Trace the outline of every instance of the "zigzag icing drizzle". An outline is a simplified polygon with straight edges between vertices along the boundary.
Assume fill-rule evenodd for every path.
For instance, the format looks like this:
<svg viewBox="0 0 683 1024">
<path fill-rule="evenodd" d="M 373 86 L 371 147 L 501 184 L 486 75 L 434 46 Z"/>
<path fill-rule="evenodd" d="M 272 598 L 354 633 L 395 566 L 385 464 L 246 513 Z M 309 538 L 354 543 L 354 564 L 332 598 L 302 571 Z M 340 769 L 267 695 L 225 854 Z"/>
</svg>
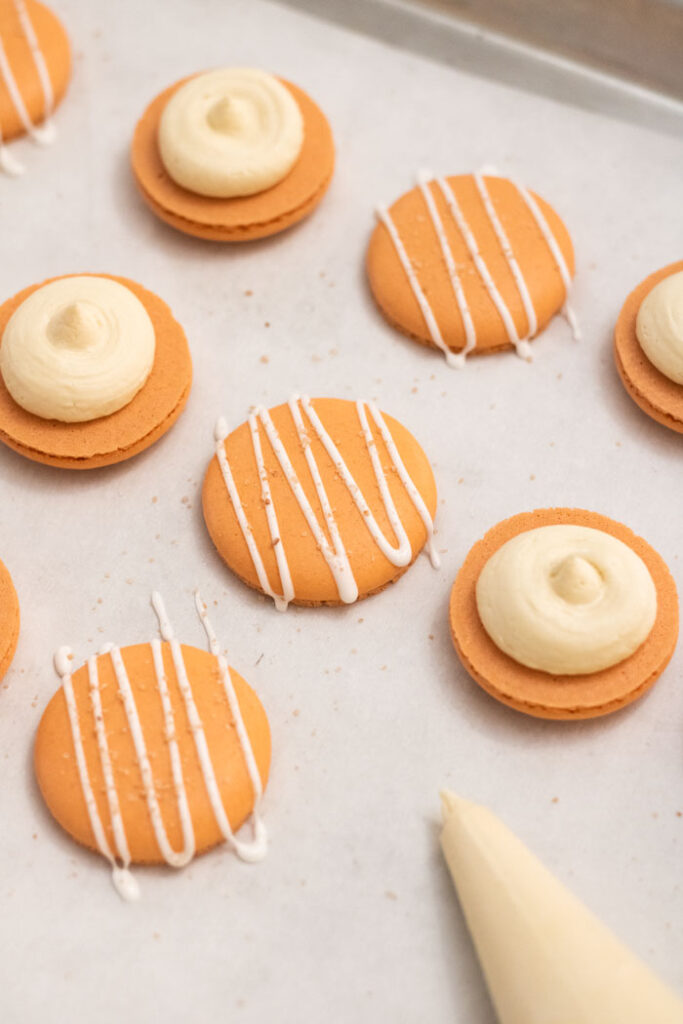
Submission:
<svg viewBox="0 0 683 1024">
<path fill-rule="evenodd" d="M 255 796 L 252 818 L 253 840 L 245 842 L 235 837 L 224 809 L 201 718 L 196 705 L 179 643 L 175 637 L 160 594 L 153 592 L 152 604 L 158 619 L 161 638 L 170 645 L 176 677 L 190 726 L 203 778 L 216 821 L 225 840 L 242 860 L 253 862 L 263 859 L 267 851 L 267 834 L 259 812 L 262 783 L 231 679 L 229 667 L 222 653 L 199 592 L 195 592 L 196 608 L 207 636 L 211 653 L 215 656 Z M 115 848 L 109 844 L 93 791 L 84 751 L 78 708 L 72 682 L 70 649 L 62 646 L 55 655 L 55 668 L 62 681 L 81 786 L 97 848 L 112 866 L 113 884 L 124 900 L 139 899 L 139 888 L 130 871 L 131 858 L 117 791 L 102 708 L 96 655 L 88 659 L 89 696 Z M 164 716 L 165 733 L 184 846 L 177 852 L 170 844 L 159 806 L 150 759 L 131 684 L 119 647 L 111 643 L 104 645 L 98 656 L 110 655 L 138 762 L 151 823 L 162 857 L 171 867 L 184 867 L 195 854 L 195 838 L 175 729 L 174 717 L 162 654 L 162 641 L 157 638 L 150 641 L 157 685 Z"/>
<path fill-rule="evenodd" d="M 308 397 L 293 396 L 288 403 L 300 443 L 320 502 L 323 518 L 331 539 L 330 543 L 293 467 L 286 449 L 267 409 L 259 407 L 247 418 L 261 485 L 261 494 L 281 583 L 282 594 L 273 590 L 238 491 L 224 444 L 228 431 L 225 419 L 219 419 L 215 431 L 216 454 L 229 497 L 251 557 L 261 590 L 273 599 L 278 610 L 284 611 L 295 596 L 284 540 L 281 534 L 262 450 L 260 431 L 264 430 L 280 466 L 335 581 L 340 601 L 352 604 L 358 597 L 358 588 L 329 498 L 311 446 L 303 416 L 304 411 L 313 430 L 333 462 L 379 550 L 394 566 L 409 566 L 413 556 L 411 544 L 393 501 L 368 420 L 369 411 L 383 441 L 394 468 L 423 523 L 427 533 L 426 549 L 435 568 L 440 564 L 433 542 L 433 520 L 415 484 L 408 473 L 381 413 L 372 402 L 357 401 L 356 406 L 362 433 L 380 491 L 384 508 L 397 541 L 395 545 L 385 537 L 362 492 Z"/>
<path fill-rule="evenodd" d="M 27 134 L 36 142 L 42 145 L 53 143 L 56 133 L 51 119 L 54 105 L 54 94 L 43 52 L 39 45 L 33 25 L 23 0 L 12 0 L 24 35 L 29 46 L 44 96 L 44 119 L 42 125 L 38 126 L 34 124 L 29 115 L 0 37 L 0 76 L 9 94 L 21 122 Z M 23 174 L 25 168 L 10 155 L 3 141 L 1 124 L 0 127 L 0 170 L 14 177 Z"/>
<path fill-rule="evenodd" d="M 483 172 L 475 173 L 472 177 L 518 290 L 527 319 L 527 333 L 520 337 L 510 310 L 506 304 L 481 253 L 475 237 L 449 182 L 445 178 L 435 177 L 430 171 L 424 170 L 418 173 L 418 185 L 437 237 L 448 272 L 456 303 L 462 319 L 465 335 L 465 345 L 461 351 L 453 352 L 445 342 L 433 310 L 415 272 L 409 256 L 387 206 L 380 204 L 376 209 L 376 214 L 387 230 L 423 316 L 432 341 L 444 354 L 448 365 L 457 368 L 464 366 L 467 354 L 476 347 L 476 331 L 450 244 L 430 186 L 434 182 L 441 192 L 462 237 L 482 282 L 503 321 L 508 339 L 520 357 L 531 361 L 531 350 L 528 340 L 537 332 L 537 317 L 526 281 L 517 261 L 513 248 L 493 204 Z M 563 312 L 577 341 L 580 337 L 578 322 L 567 300 L 571 278 L 564 256 L 546 219 L 533 196 L 520 184 L 510 179 L 534 218 L 561 276 L 565 289 Z"/>
</svg>

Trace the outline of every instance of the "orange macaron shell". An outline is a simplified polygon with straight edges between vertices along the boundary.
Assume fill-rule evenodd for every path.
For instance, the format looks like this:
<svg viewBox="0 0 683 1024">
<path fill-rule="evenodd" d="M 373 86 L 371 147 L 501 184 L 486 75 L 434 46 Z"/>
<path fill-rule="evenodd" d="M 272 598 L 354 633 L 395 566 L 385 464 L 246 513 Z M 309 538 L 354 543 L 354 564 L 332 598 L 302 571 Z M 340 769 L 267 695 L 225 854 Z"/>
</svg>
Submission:
<svg viewBox="0 0 683 1024">
<path fill-rule="evenodd" d="M 172 426 L 182 411 L 188 398 L 192 379 L 192 366 L 188 344 L 183 329 L 173 317 L 169 307 L 157 296 L 132 280 L 112 275 L 96 275 L 108 278 L 128 287 L 143 304 L 152 321 L 155 332 L 155 358 L 149 377 L 141 389 L 127 405 L 112 414 L 89 421 L 70 423 L 43 419 L 23 409 L 11 397 L 0 375 L 0 441 L 34 461 L 69 469 L 90 469 L 118 463 L 148 448 Z M 13 312 L 34 291 L 49 281 L 26 288 L 0 306 L 0 339 Z"/>
<path fill-rule="evenodd" d="M 232 829 L 235 833 L 251 814 L 256 800 L 215 657 L 199 649 L 182 645 L 182 652 L 197 709 L 201 718 L 222 801 Z M 82 790 L 64 692 L 60 688 L 47 706 L 35 737 L 34 760 L 36 775 L 45 802 L 58 823 L 79 843 L 96 851 L 97 847 Z M 98 656 L 98 670 L 102 706 L 116 788 L 132 863 L 164 863 L 152 826 L 140 768 L 110 657 Z M 163 821 L 172 849 L 179 851 L 184 843 L 164 723 L 164 717 L 149 643 L 122 648 L 121 652 L 131 683 L 151 763 L 155 789 Z M 169 644 L 163 643 L 162 651 L 187 797 L 199 854 L 223 841 L 211 807 L 180 689 L 177 683 Z M 110 849 L 116 849 L 89 695 L 88 669 L 83 665 L 72 677 L 85 758 L 98 810 Z M 231 669 L 232 681 L 263 785 L 267 784 L 271 747 L 268 720 L 258 697 L 241 676 Z"/>
<path fill-rule="evenodd" d="M 165 90 L 152 101 L 137 124 L 132 142 L 131 157 L 133 172 L 143 199 L 159 217 L 180 231 L 209 240 L 224 241 L 247 241 L 274 234 L 294 224 L 306 216 L 321 200 L 330 182 L 334 166 L 334 145 L 329 124 L 322 112 L 306 93 L 291 83 L 283 81 L 298 103 L 304 122 L 304 139 L 301 152 L 294 166 L 282 180 L 270 188 L 250 196 L 223 198 L 206 197 L 192 192 L 177 184 L 167 173 L 161 159 L 157 142 L 158 129 L 161 115 L 169 99 L 188 79 L 184 78 Z"/>
<path fill-rule="evenodd" d="M 261 441 L 272 497 L 296 595 L 292 602 L 301 605 L 342 604 L 336 583 L 273 452 L 268 438 L 262 433 Z M 395 567 L 378 548 L 350 494 L 319 439 L 312 430 L 307 433 L 346 549 L 360 598 L 376 593 L 401 576 L 409 566 Z M 378 484 L 362 436 L 355 402 L 341 399 L 313 399 L 313 406 L 341 453 L 385 536 L 393 542 L 394 535 L 383 505 Z M 249 427 L 245 422 L 225 439 L 225 447 L 239 493 L 272 589 L 281 594 L 282 587 L 270 534 Z M 207 528 L 220 555 L 233 572 L 250 587 L 261 589 L 252 559 L 228 494 L 216 456 L 212 457 L 203 484 L 203 509 Z M 406 468 L 433 518 L 436 508 L 436 483 L 427 457 L 411 433 L 392 417 L 382 414 Z M 318 520 L 329 539 L 318 496 L 287 403 L 269 411 Z M 391 464 L 383 440 L 374 428 L 373 435 L 382 466 L 386 467 L 390 492 L 411 543 L 413 561 L 426 542 L 426 528 Z"/>
<path fill-rule="evenodd" d="M 683 433 L 683 386 L 669 379 L 651 363 L 639 343 L 636 332 L 636 321 L 641 304 L 649 293 L 659 282 L 673 274 L 683 271 L 683 261 L 678 261 L 667 266 L 650 275 L 631 292 L 623 306 L 616 324 L 614 336 L 614 351 L 616 367 L 626 390 L 639 407 L 649 416 L 661 424 L 679 433 Z"/>
<path fill-rule="evenodd" d="M 20 627 L 20 610 L 18 598 L 10 573 L 4 564 L 0 560 L 0 680 L 4 676 L 10 665 L 17 647 Z"/>
<path fill-rule="evenodd" d="M 466 345 L 465 325 L 456 300 L 448 268 L 419 186 L 394 201 L 389 211 L 446 344 L 453 351 L 461 351 Z M 485 175 L 486 186 L 501 223 L 506 232 L 536 312 L 538 335 L 563 305 L 567 295 L 561 273 L 540 230 L 516 186 L 506 178 Z M 370 239 L 366 259 L 370 287 L 377 305 L 390 324 L 413 339 L 428 346 L 436 347 L 386 226 L 378 221 Z M 513 349 L 503 321 L 475 265 L 463 237 L 440 189 L 431 184 L 430 188 L 453 255 L 477 337 L 476 346 L 470 354 Z M 527 336 L 529 325 L 519 289 L 472 175 L 459 175 L 446 178 L 475 238 L 482 257 L 522 339 Z M 574 271 L 574 249 L 567 228 L 551 206 L 532 192 L 564 257 L 570 276 Z"/>
<path fill-rule="evenodd" d="M 456 650 L 466 670 L 484 690 L 500 702 L 534 717 L 550 719 L 584 719 L 605 715 L 629 704 L 641 696 L 653 685 L 668 663 L 676 647 L 679 617 L 676 585 L 663 559 L 648 543 L 622 524 L 597 513 L 576 509 L 558 508 L 538 510 L 513 516 L 496 525 L 470 550 L 452 588 L 449 612 L 451 633 Z M 521 665 L 498 648 L 485 631 L 478 614 L 476 602 L 476 583 L 487 560 L 512 537 L 532 529 L 554 524 L 570 524 L 600 529 L 627 544 L 645 563 L 655 584 L 657 595 L 657 616 L 650 634 L 632 655 L 615 665 L 594 674 L 557 676 Z"/>
<path fill-rule="evenodd" d="M 32 124 L 39 125 L 45 116 L 45 96 L 30 45 L 23 30 L 16 7 L 12 2 L 0 3 L 0 38 L 20 95 Z M 51 84 L 56 108 L 65 93 L 71 75 L 71 57 L 68 37 L 56 14 L 48 7 L 36 0 L 25 0 L 26 10 L 35 33 L 39 47 L 42 52 Z M 23 134 L 26 130 L 17 110 L 14 100 L 0 76 L 0 129 L 4 142 Z"/>
</svg>

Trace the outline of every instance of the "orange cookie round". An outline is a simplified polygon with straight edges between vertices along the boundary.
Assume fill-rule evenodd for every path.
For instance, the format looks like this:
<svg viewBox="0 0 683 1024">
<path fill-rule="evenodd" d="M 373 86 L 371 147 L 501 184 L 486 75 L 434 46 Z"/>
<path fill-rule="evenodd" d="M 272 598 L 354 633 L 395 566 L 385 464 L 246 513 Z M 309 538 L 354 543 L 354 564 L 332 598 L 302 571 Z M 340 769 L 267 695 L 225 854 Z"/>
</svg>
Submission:
<svg viewBox="0 0 683 1024">
<path fill-rule="evenodd" d="M 366 262 L 371 291 L 383 315 L 394 327 L 420 343 L 460 354 L 470 347 L 472 354 L 506 350 L 537 335 L 566 302 L 568 282 L 574 271 L 574 254 L 570 237 L 562 220 L 546 201 L 502 177 L 469 174 L 425 181 L 396 200 L 388 210 L 378 208 L 379 218 L 368 247 Z M 424 300 L 422 306 L 416 294 L 415 283 Z"/>
<path fill-rule="evenodd" d="M 208 467 L 203 486 L 203 507 L 206 524 L 217 550 L 232 571 L 247 584 L 271 596 L 281 608 L 290 602 L 303 605 L 342 604 L 373 594 L 399 578 L 430 539 L 436 506 L 436 487 L 429 461 L 415 438 L 400 423 L 368 404 L 333 398 L 294 399 L 271 410 L 257 409 L 248 421 L 227 436 L 218 431 L 217 452 Z"/>
<path fill-rule="evenodd" d="M 18 641 L 20 625 L 20 610 L 17 594 L 11 576 L 5 565 L 0 560 L 0 680 L 4 676 L 8 669 L 15 653 Z"/>
<path fill-rule="evenodd" d="M 174 852 L 182 850 L 185 839 L 169 736 L 176 742 L 182 780 L 196 852 L 202 853 L 223 840 L 209 796 L 196 742 L 197 730 L 191 727 L 169 643 L 162 643 L 161 654 L 173 721 L 172 732 L 167 729 L 151 644 L 137 644 L 119 650 L 129 680 L 151 768 L 152 784 L 163 828 Z M 91 673 L 86 663 L 71 676 L 82 756 L 105 840 L 111 852 L 120 849 L 114 827 L 110 794 L 97 735 L 98 725 L 103 729 L 123 835 L 133 863 L 165 863 L 155 831 L 142 770 L 111 656 L 103 653 L 95 659 L 100 707 L 95 702 Z M 254 810 L 255 795 L 216 657 L 197 648 L 181 645 L 182 657 L 216 779 L 220 800 L 234 833 Z M 48 808 L 60 825 L 79 843 L 94 850 L 100 849 L 89 814 L 64 686 L 49 702 L 37 730 L 33 761 L 39 786 Z M 263 786 L 267 783 L 270 759 L 270 734 L 266 714 L 255 693 L 238 673 L 230 669 L 233 687 Z"/>
<path fill-rule="evenodd" d="M 636 321 L 641 304 L 649 293 L 660 281 L 673 274 L 683 271 L 683 260 L 662 268 L 648 277 L 631 292 L 623 306 L 616 324 L 614 338 L 614 351 L 616 367 L 625 388 L 630 396 L 647 415 L 661 424 L 679 433 L 683 433 L 683 386 L 671 380 L 652 364 L 641 347 L 636 334 Z"/>
<path fill-rule="evenodd" d="M 150 317 L 155 331 L 155 356 L 151 372 L 144 385 L 127 405 L 112 414 L 89 421 L 69 423 L 44 419 L 25 410 L 14 401 L 0 376 L 0 441 L 21 454 L 35 461 L 68 469 L 90 469 L 121 462 L 145 450 L 170 429 L 186 405 L 192 379 L 192 365 L 186 336 L 164 301 L 135 282 L 126 278 L 105 274 L 88 276 L 106 277 L 127 287 L 141 301 Z M 23 290 L 0 306 L 0 340 L 11 315 L 25 299 L 52 278 Z"/>
<path fill-rule="evenodd" d="M 131 157 L 134 176 L 143 198 L 156 215 L 178 230 L 204 239 L 220 241 L 247 241 L 275 234 L 293 225 L 308 215 L 320 202 L 331 180 L 334 164 L 334 145 L 329 124 L 322 112 L 306 93 L 291 83 L 283 81 L 298 103 L 304 122 L 304 141 L 299 157 L 290 172 L 274 186 L 254 195 L 228 198 L 213 198 L 194 193 L 178 185 L 167 173 L 160 156 L 157 140 L 160 118 L 169 99 L 189 79 L 185 78 L 165 90 L 151 102 L 136 127 L 132 144 Z"/>
<path fill-rule="evenodd" d="M 47 115 L 45 90 L 31 45 L 30 30 L 35 34 L 37 52 L 43 59 L 53 95 L 53 107 L 60 102 L 65 92 L 70 78 L 71 64 L 69 41 L 63 26 L 52 10 L 36 0 L 24 0 L 29 32 L 21 17 L 21 6 L 14 0 L 4 0 L 0 5 L 0 41 L 22 104 L 31 125 L 38 126 Z M 0 74 L 0 138 L 5 141 L 24 134 L 27 130 L 16 101 L 9 89 L 4 75 Z"/>
<path fill-rule="evenodd" d="M 459 572 L 451 592 L 449 616 L 453 642 L 464 667 L 480 686 L 499 701 L 532 716 L 549 719 L 585 719 L 608 714 L 637 700 L 653 685 L 668 663 L 674 651 L 678 634 L 678 601 L 675 583 L 664 561 L 653 548 L 624 525 L 597 513 L 576 509 L 556 508 L 519 514 L 497 524 L 472 548 Z M 565 675 L 559 676 L 529 668 L 517 662 L 498 648 L 488 635 L 479 617 L 476 601 L 476 584 L 483 567 L 492 555 L 510 539 L 529 530 L 556 524 L 571 524 L 602 530 L 626 544 L 643 560 L 651 575 L 657 591 L 657 615 L 652 630 L 644 642 L 632 655 L 617 664 L 598 672 L 577 676 Z"/>
</svg>

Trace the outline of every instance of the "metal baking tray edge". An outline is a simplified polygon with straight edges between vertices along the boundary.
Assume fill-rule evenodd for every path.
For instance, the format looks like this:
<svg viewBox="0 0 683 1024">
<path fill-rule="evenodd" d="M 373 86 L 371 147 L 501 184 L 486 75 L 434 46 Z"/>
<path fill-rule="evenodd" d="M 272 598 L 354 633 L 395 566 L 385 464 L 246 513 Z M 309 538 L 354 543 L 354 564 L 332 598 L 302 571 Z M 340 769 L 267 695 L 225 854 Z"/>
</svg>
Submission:
<svg viewBox="0 0 683 1024">
<path fill-rule="evenodd" d="M 681 137 L 683 133 L 683 101 L 605 71 L 480 26 L 451 14 L 408 0 L 279 0 L 279 2 L 321 19 L 381 40 L 390 45 L 406 49 L 473 74 L 499 81 L 514 87 L 550 97 L 556 100 Z"/>
</svg>

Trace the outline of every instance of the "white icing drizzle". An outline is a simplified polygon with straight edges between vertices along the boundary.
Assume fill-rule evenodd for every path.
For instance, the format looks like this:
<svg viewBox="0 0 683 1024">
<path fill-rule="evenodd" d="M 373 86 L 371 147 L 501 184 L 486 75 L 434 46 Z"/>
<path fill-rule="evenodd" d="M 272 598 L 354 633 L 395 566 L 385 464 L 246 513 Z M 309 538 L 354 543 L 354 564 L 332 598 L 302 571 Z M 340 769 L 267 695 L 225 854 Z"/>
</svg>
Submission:
<svg viewBox="0 0 683 1024">
<path fill-rule="evenodd" d="M 196 851 L 191 818 L 179 760 L 179 753 L 175 736 L 173 716 L 161 654 L 161 644 L 154 639 L 151 643 L 156 675 L 165 718 L 165 732 L 171 758 L 173 775 L 184 843 L 182 851 L 176 853 L 170 846 L 158 803 L 152 770 L 132 688 L 119 647 L 109 645 L 104 653 L 110 653 L 120 694 L 124 707 L 142 778 L 145 796 L 156 839 L 165 861 L 174 867 L 181 867 L 188 863 Z"/>
<path fill-rule="evenodd" d="M 425 177 L 421 186 L 423 193 L 429 193 L 428 181 L 435 180 L 462 235 L 480 277 L 504 324 L 508 338 L 519 356 L 525 359 L 531 359 L 531 350 L 526 339 L 520 339 L 514 320 L 482 256 L 474 236 L 449 183 L 443 178 L 435 179 L 431 172 L 423 172 Z M 506 247 L 502 245 L 503 251 L 507 258 Z M 436 212 L 436 207 L 432 200 L 431 204 Z M 468 353 L 466 347 L 463 354 Z M 511 250 L 508 243 L 507 249 Z"/>
<path fill-rule="evenodd" d="M 469 352 L 476 347 L 476 332 L 450 244 L 429 184 L 434 181 L 440 190 L 462 237 L 482 282 L 502 320 L 509 340 L 521 358 L 531 362 L 531 348 L 528 340 L 537 333 L 537 316 L 528 286 L 489 193 L 483 172 L 474 173 L 473 179 L 519 293 L 527 320 L 527 333 L 520 337 L 512 315 L 481 253 L 475 237 L 449 182 L 443 177 L 435 177 L 426 169 L 418 173 L 418 184 L 440 245 L 465 331 L 465 346 L 455 354 L 446 345 L 434 313 L 420 284 L 402 240 L 386 206 L 377 206 L 377 215 L 387 229 L 423 315 L 432 341 L 445 355 L 449 366 L 462 367 Z M 565 289 L 563 312 L 569 323 L 574 339 L 579 340 L 580 334 L 576 318 L 566 299 L 571 280 L 565 259 L 545 217 L 531 194 L 516 182 L 512 181 L 528 207 L 547 244 L 561 274 Z"/>
<path fill-rule="evenodd" d="M 379 204 L 376 209 L 377 215 L 386 228 L 390 236 L 426 323 L 433 343 L 443 352 L 448 365 L 454 368 L 462 368 L 464 361 L 461 353 L 455 353 L 446 345 L 431 307 L 420 285 L 405 248 L 388 209 L 384 204 Z"/>
<path fill-rule="evenodd" d="M 169 643 L 179 688 L 183 698 L 205 784 L 215 818 L 223 837 L 239 856 L 245 860 L 254 861 L 262 859 L 266 852 L 266 843 L 255 835 L 253 844 L 242 843 L 235 838 L 225 811 L 201 719 L 193 695 L 183 658 L 181 647 L 174 635 L 159 593 L 153 592 L 152 603 L 158 618 L 161 636 Z M 246 730 L 237 728 L 238 736 L 246 760 L 257 803 L 261 795 L 261 784 L 258 769 L 253 776 L 249 764 L 255 764 Z M 238 705 L 226 663 L 224 668 L 219 660 L 222 681 L 231 708 Z M 206 628 L 206 609 L 202 620 Z"/>
<path fill-rule="evenodd" d="M 34 63 L 40 80 L 45 102 L 44 120 L 39 130 L 43 142 L 51 142 L 54 138 L 54 127 L 50 121 L 54 106 L 54 96 L 50 78 L 43 52 L 38 42 L 33 25 L 26 9 L 24 0 L 14 0 L 15 4 L 23 30 L 30 47 Z"/>
<path fill-rule="evenodd" d="M 95 726 L 98 747 L 105 783 L 106 794 L 116 849 L 119 858 L 126 868 L 129 866 L 131 859 L 119 803 L 104 721 L 100 695 L 97 656 L 91 656 L 88 660 L 89 693 Z M 114 657 L 114 649 L 107 647 L 100 653 L 106 653 L 110 648 Z"/>
<path fill-rule="evenodd" d="M 170 646 L 177 682 L 183 700 L 203 778 L 217 824 L 224 838 L 241 859 L 252 862 L 262 859 L 267 851 L 267 833 L 259 813 L 262 783 L 248 734 L 246 730 L 226 659 L 221 652 L 204 603 L 196 590 L 195 604 L 207 636 L 211 652 L 216 659 L 255 797 L 252 815 L 253 838 L 251 842 L 240 841 L 234 835 L 224 808 L 201 717 L 196 705 L 179 643 L 175 637 L 162 600 L 157 592 L 152 593 L 152 605 L 158 619 L 161 636 Z M 111 850 L 93 791 L 84 751 L 80 721 L 71 676 L 71 651 L 64 646 L 55 654 L 55 668 L 62 682 L 81 785 L 97 848 L 112 866 L 112 880 L 123 900 L 139 899 L 139 888 L 129 870 L 131 859 L 112 766 L 102 708 L 96 655 L 88 659 L 88 689 L 116 853 Z M 156 638 L 150 641 L 156 679 L 164 716 L 164 728 L 183 839 L 182 849 L 176 852 L 170 844 L 160 809 L 151 763 L 130 679 L 119 647 L 107 642 L 98 656 L 110 656 L 136 754 L 153 831 L 162 857 L 171 867 L 184 867 L 195 854 L 196 842 L 175 729 L 174 715 L 164 666 L 161 641 Z"/>
<path fill-rule="evenodd" d="M 320 499 L 324 518 L 332 539 L 333 547 L 329 542 L 294 470 L 285 447 L 268 411 L 264 408 L 258 409 L 258 414 L 279 463 L 319 547 L 334 577 L 341 600 L 345 603 L 352 603 L 358 598 L 358 589 L 352 573 L 346 550 L 342 543 L 318 467 L 311 455 L 309 441 L 295 400 L 290 399 L 289 406 L 292 411 L 299 439 L 304 449 L 309 468 L 313 467 L 313 478 L 316 491 Z M 258 470 L 265 472 L 265 465 L 261 463 Z M 281 539 L 278 546 L 284 546 Z M 274 544 L 276 539 L 271 536 Z"/>
<path fill-rule="evenodd" d="M 76 758 L 78 773 L 89 818 L 97 846 L 100 852 L 109 862 L 112 868 L 112 882 L 124 901 L 133 901 L 139 898 L 139 890 L 135 881 L 129 871 L 130 857 L 124 858 L 122 865 L 118 864 L 108 842 L 91 785 L 83 746 L 77 706 L 72 684 L 71 663 L 73 656 L 69 647 L 61 647 L 55 654 L 55 668 L 62 682 Z M 107 796 L 110 801 L 110 793 L 108 788 Z M 98 747 L 100 743 L 100 736 L 98 732 Z"/>
<path fill-rule="evenodd" d="M 512 246 L 499 218 L 492 201 L 482 172 L 476 172 L 473 177 L 483 203 L 517 286 L 527 318 L 527 329 L 526 338 L 533 337 L 536 333 L 538 328 L 536 311 L 531 298 L 526 281 L 522 273 L 514 253 Z"/>
<path fill-rule="evenodd" d="M 263 859 L 267 852 L 267 832 L 260 814 L 260 803 L 262 795 L 262 782 L 234 688 L 227 660 L 221 651 L 212 625 L 208 617 L 207 607 L 197 589 L 194 596 L 196 608 L 205 631 L 211 652 L 217 659 L 223 685 L 229 704 L 255 796 L 254 807 L 252 813 L 252 830 L 253 838 L 251 843 L 245 843 L 237 840 L 230 831 L 229 839 L 235 851 L 241 859 L 252 863 Z M 227 829 L 231 830 L 228 822 Z"/>
<path fill-rule="evenodd" d="M 255 417 L 252 413 L 248 419 L 248 423 L 257 460 L 262 492 L 262 498 L 266 511 L 270 533 L 273 540 L 276 559 L 283 588 L 283 597 L 284 607 L 280 610 L 285 610 L 288 602 L 294 597 L 294 588 L 282 543 L 277 543 L 280 536 L 280 531 L 275 508 L 272 501 L 269 483 L 262 452 L 258 423 Z M 279 599 L 275 599 L 277 604 Z"/>
<path fill-rule="evenodd" d="M 462 351 L 457 354 L 459 365 L 464 366 L 466 356 L 476 345 L 476 330 L 473 323 L 469 307 L 457 271 L 453 254 L 445 233 L 444 227 L 428 183 L 433 177 L 429 172 L 423 171 L 418 174 L 418 184 L 424 199 L 439 241 L 444 259 L 446 263 L 454 293 L 465 331 L 466 343 Z"/>
<path fill-rule="evenodd" d="M 51 119 L 54 105 L 54 95 L 48 69 L 24 0 L 12 0 L 24 35 L 29 46 L 44 96 L 44 119 L 42 125 L 38 126 L 31 120 L 11 67 L 0 37 L 0 75 L 6 87 L 21 122 L 27 134 L 40 145 L 47 145 L 53 142 L 56 135 L 54 125 Z M 6 145 L 3 141 L 2 127 L 0 124 L 0 169 L 12 176 L 23 175 L 24 167 L 8 153 Z"/>
<path fill-rule="evenodd" d="M 225 451 L 224 442 L 228 434 L 227 422 L 221 417 L 217 422 L 214 434 L 216 445 L 216 453 L 230 499 L 238 519 L 239 524 L 250 554 L 262 591 L 273 599 L 278 610 L 282 611 L 286 610 L 288 603 L 294 597 L 288 567 L 282 579 L 284 591 L 282 596 L 275 593 L 272 589 L 253 535 L 253 531 L 244 512 Z M 263 486 L 263 476 L 260 477 Z"/>
<path fill-rule="evenodd" d="M 271 543 L 275 552 L 282 590 L 282 595 L 273 590 L 236 486 L 225 448 L 227 429 L 224 419 L 218 421 L 215 432 L 216 454 L 229 497 L 251 557 L 261 589 L 275 600 L 276 608 L 284 611 L 295 595 L 286 552 L 268 482 L 268 475 L 260 440 L 260 425 L 264 430 L 271 447 L 318 546 L 333 576 L 342 603 L 351 603 L 358 599 L 358 588 L 330 501 L 309 438 L 302 411 L 333 462 L 336 470 L 346 486 L 367 528 L 382 554 L 395 566 L 407 566 L 413 558 L 411 544 L 395 506 L 368 421 L 366 407 L 370 411 L 394 468 L 423 523 L 427 534 L 426 550 L 435 568 L 440 564 L 433 542 L 433 521 L 419 491 L 407 471 L 381 413 L 372 402 L 356 401 L 360 425 L 386 512 L 396 540 L 395 544 L 386 538 L 346 463 L 307 396 L 293 396 L 288 403 L 299 441 L 310 472 L 330 541 L 309 501 L 268 410 L 260 406 L 251 414 L 248 420 Z"/>
<path fill-rule="evenodd" d="M 563 313 L 568 323 L 575 341 L 581 341 L 581 333 L 575 313 L 569 303 L 568 298 L 571 285 L 571 277 L 564 256 L 546 219 L 535 199 L 523 185 L 511 179 L 533 216 L 535 221 L 545 240 L 561 275 L 565 288 L 565 300 L 563 308 Z"/>
</svg>

